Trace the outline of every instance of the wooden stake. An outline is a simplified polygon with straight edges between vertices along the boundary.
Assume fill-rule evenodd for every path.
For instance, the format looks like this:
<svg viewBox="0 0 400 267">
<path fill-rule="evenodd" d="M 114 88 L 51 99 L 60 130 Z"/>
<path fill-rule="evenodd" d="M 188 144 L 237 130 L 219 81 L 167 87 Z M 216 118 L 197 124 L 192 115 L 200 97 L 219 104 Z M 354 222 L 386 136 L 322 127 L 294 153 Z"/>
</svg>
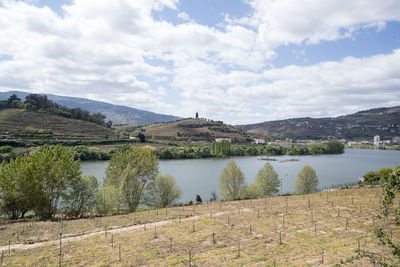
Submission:
<svg viewBox="0 0 400 267">
<path fill-rule="evenodd" d="M 192 231 L 195 232 L 195 226 L 194 221 L 193 219 L 192 224 L 193 228 Z"/>
<path fill-rule="evenodd" d="M 280 231 L 279 236 L 279 245 L 282 245 L 282 234 Z"/>
<path fill-rule="evenodd" d="M 170 241 L 170 254 L 172 251 L 172 244 L 173 240 L 171 236 Z"/>
<path fill-rule="evenodd" d="M 113 235 L 111 235 L 111 246 L 113 247 L 114 246 L 113 241 Z"/>
<path fill-rule="evenodd" d="M 240 239 L 238 239 L 238 245 L 237 256 L 239 259 L 240 255 Z"/>
<path fill-rule="evenodd" d="M 59 266 L 61 267 L 62 265 L 62 233 L 60 233 L 59 236 Z"/>
<path fill-rule="evenodd" d="M 121 262 L 121 244 L 119 244 L 119 262 Z"/>
<path fill-rule="evenodd" d="M 322 249 L 321 252 L 321 264 L 324 264 L 324 249 Z"/>
</svg>

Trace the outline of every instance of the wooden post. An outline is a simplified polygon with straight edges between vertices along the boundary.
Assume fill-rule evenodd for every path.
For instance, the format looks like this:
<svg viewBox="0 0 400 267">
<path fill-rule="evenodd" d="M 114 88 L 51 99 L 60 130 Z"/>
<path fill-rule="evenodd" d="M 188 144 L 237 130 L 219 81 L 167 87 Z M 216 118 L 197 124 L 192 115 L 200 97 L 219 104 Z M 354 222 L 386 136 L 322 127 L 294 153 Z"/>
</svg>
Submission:
<svg viewBox="0 0 400 267">
<path fill-rule="evenodd" d="M 308 197 L 308 209 L 311 209 L 310 204 L 310 199 Z"/>
<path fill-rule="evenodd" d="M 146 220 L 144 223 L 144 231 L 146 231 Z"/>
<path fill-rule="evenodd" d="M 9 239 L 8 246 L 8 252 L 10 253 L 8 253 L 10 256 L 11 250 L 10 245 L 11 247 L 11 242 Z"/>
<path fill-rule="evenodd" d="M 346 232 L 348 229 L 348 218 L 346 218 Z"/>
<path fill-rule="evenodd" d="M 119 262 L 121 262 L 121 244 L 119 244 Z"/>
<path fill-rule="evenodd" d="M 227 225 L 229 226 L 230 225 L 229 214 L 227 217 Z"/>
<path fill-rule="evenodd" d="M 156 225 L 154 228 L 154 239 L 157 239 L 157 234 Z"/>
<path fill-rule="evenodd" d="M 257 215 L 258 221 L 260 219 L 259 210 L 258 208 L 257 210 Z"/>
<path fill-rule="evenodd" d="M 316 223 L 314 226 L 314 237 L 316 237 L 317 229 Z"/>
<path fill-rule="evenodd" d="M 189 266 L 193 265 L 191 264 L 192 260 L 192 252 L 193 251 L 189 250 Z"/>
<path fill-rule="evenodd" d="M 113 245 L 113 235 L 111 235 L 111 245 L 113 248 L 114 243 Z"/>
<path fill-rule="evenodd" d="M 360 239 L 358 236 L 357 240 L 358 244 L 358 255 L 360 255 Z"/>
<path fill-rule="evenodd" d="M 165 209 L 165 215 L 167 219 L 168 217 L 168 208 Z"/>
<path fill-rule="evenodd" d="M 240 239 L 238 239 L 238 245 L 237 256 L 239 259 L 240 255 Z"/>
<path fill-rule="evenodd" d="M 251 223 L 249 229 L 250 227 L 250 234 L 252 234 L 252 226 Z"/>
<path fill-rule="evenodd" d="M 212 211 L 211 209 L 210 216 L 211 221 L 213 219 L 212 215 L 213 215 Z"/>
<path fill-rule="evenodd" d="M 173 240 L 171 236 L 170 241 L 170 254 L 172 251 L 172 244 Z"/>
<path fill-rule="evenodd" d="M 0 266 L 0 267 L 4 266 L 3 265 L 4 251 L 1 252 Z"/>
<path fill-rule="evenodd" d="M 60 233 L 59 236 L 59 267 L 63 266 L 62 265 L 62 233 Z"/>
<path fill-rule="evenodd" d="M 107 227 L 105 225 L 104 229 L 105 233 L 105 238 L 107 235 Z"/>
<path fill-rule="evenodd" d="M 324 249 L 322 249 L 321 252 L 321 264 L 324 264 Z"/>
<path fill-rule="evenodd" d="M 192 231 L 195 232 L 195 228 L 194 219 L 192 222 L 192 228 L 193 226 Z"/>
<path fill-rule="evenodd" d="M 279 245 L 282 245 L 282 234 L 283 233 L 279 232 Z"/>
<path fill-rule="evenodd" d="M 211 244 L 216 244 L 215 235 L 214 231 L 212 234 L 212 237 Z"/>
<path fill-rule="evenodd" d="M 284 229 L 285 226 L 285 215 L 283 215 L 282 218 L 282 225 Z"/>
</svg>

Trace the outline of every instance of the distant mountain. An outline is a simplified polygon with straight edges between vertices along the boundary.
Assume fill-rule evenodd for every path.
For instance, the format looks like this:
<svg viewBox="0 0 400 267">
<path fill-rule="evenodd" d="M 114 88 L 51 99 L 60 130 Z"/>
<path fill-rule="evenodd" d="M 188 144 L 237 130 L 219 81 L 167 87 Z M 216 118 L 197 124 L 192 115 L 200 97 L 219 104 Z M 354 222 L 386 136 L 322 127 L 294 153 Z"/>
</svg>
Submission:
<svg viewBox="0 0 400 267">
<path fill-rule="evenodd" d="M 115 105 L 103 102 L 81 98 L 62 96 L 49 94 L 45 94 L 49 99 L 61 105 L 71 108 L 81 108 L 87 110 L 91 113 L 99 112 L 106 116 L 106 120 L 111 120 L 114 125 L 119 124 L 137 125 L 142 124 L 151 124 L 157 122 L 166 122 L 178 120 L 179 117 L 168 115 L 159 114 L 151 112 L 119 105 Z M 0 100 L 4 100 L 8 99 L 10 95 L 15 94 L 24 101 L 24 98 L 31 93 L 16 91 L 9 91 L 7 92 L 0 92 Z"/>
<path fill-rule="evenodd" d="M 283 139 L 287 138 L 308 140 L 323 139 L 333 138 L 353 140 L 372 140 L 374 135 L 379 135 L 383 139 L 389 139 L 396 136 L 400 136 L 400 106 L 396 107 L 382 108 L 372 109 L 358 112 L 354 114 L 336 117 L 318 118 L 296 118 L 283 120 L 271 121 L 261 123 L 237 126 L 244 130 L 254 134 L 261 134 L 276 139 Z"/>
</svg>

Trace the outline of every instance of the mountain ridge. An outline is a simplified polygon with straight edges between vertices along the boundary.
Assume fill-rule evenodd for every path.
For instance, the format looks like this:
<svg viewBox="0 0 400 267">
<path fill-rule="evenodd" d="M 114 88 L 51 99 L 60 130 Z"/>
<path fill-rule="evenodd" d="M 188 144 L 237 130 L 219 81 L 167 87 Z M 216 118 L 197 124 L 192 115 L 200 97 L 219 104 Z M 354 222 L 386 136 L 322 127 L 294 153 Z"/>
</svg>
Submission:
<svg viewBox="0 0 400 267">
<path fill-rule="evenodd" d="M 284 138 L 308 140 L 309 139 L 313 140 L 320 139 L 330 139 L 334 138 L 338 139 L 359 140 L 372 139 L 374 135 L 379 135 L 386 140 L 400 135 L 400 106 L 383 107 L 364 110 L 351 114 L 334 117 L 314 118 L 308 117 L 269 121 L 259 123 L 243 125 L 237 125 L 237 127 L 254 134 L 261 134 L 276 139 L 286 139 Z"/>
</svg>

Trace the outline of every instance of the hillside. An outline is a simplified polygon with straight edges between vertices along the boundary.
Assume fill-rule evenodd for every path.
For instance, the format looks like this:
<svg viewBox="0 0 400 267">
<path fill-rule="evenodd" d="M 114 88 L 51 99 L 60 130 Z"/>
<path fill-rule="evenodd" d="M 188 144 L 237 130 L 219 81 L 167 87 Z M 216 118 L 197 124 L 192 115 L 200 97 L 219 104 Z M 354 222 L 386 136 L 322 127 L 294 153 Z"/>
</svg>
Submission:
<svg viewBox="0 0 400 267">
<path fill-rule="evenodd" d="M 119 124 L 137 125 L 142 124 L 149 124 L 157 122 L 164 122 L 177 120 L 179 118 L 175 116 L 159 114 L 151 112 L 119 105 L 115 105 L 103 102 L 80 98 L 46 94 L 49 99 L 61 105 L 71 108 L 81 108 L 87 110 L 91 113 L 99 112 L 106 116 L 106 120 L 111 120 L 114 125 Z M 8 92 L 0 92 L 0 100 L 6 100 L 10 95 L 15 94 L 24 101 L 24 98 L 31 93 L 16 91 L 10 91 Z"/>
<path fill-rule="evenodd" d="M 5 251 L 3 262 L 5 266 L 56 266 L 62 261 L 62 266 L 233 266 L 378 266 L 371 261 L 375 258 L 388 260 L 394 258 L 390 250 L 381 243 L 374 232 L 374 226 L 382 226 L 387 233 L 394 222 L 394 213 L 387 222 L 379 217 L 380 189 L 351 189 L 313 194 L 228 202 L 215 202 L 199 205 L 176 207 L 138 212 L 121 215 L 63 221 L 18 222 L 5 225 L 0 233 L 0 250 Z M 399 230 L 395 227 L 390 231 L 396 241 L 399 237 Z M 62 242 L 59 242 L 60 226 L 63 230 Z M 59 256 L 60 243 L 62 247 L 61 259 Z M 399 266 L 397 261 L 389 266 Z M 398 201 L 393 203 L 398 209 Z M 10 244 L 11 253 L 7 252 Z M 364 257 L 357 257 L 361 252 Z"/>
<path fill-rule="evenodd" d="M 388 108 L 380 108 L 362 111 L 349 115 L 341 116 L 333 118 L 296 118 L 283 120 L 271 121 L 256 124 L 242 125 L 238 127 L 253 134 L 262 134 L 275 139 L 283 139 L 287 138 L 300 139 L 322 139 L 335 138 L 353 140 L 371 140 L 374 135 L 380 135 L 382 139 L 390 139 L 396 136 L 400 136 L 400 107 L 392 107 Z"/>
<path fill-rule="evenodd" d="M 76 139 L 97 139 L 116 138 L 116 134 L 111 130 L 96 124 L 80 120 L 73 119 L 37 112 L 30 112 L 19 109 L 5 109 L 0 111 L 0 135 L 10 135 L 13 137 L 29 138 Z"/>
<path fill-rule="evenodd" d="M 217 138 L 230 138 L 234 142 L 244 142 L 245 140 L 250 141 L 251 137 L 245 133 L 242 129 L 229 125 L 224 124 L 222 121 L 211 121 L 199 119 L 186 119 L 178 121 L 158 124 L 146 126 L 138 129 L 140 131 L 141 129 L 147 138 L 151 138 L 153 137 L 158 140 L 179 141 L 185 141 L 189 140 L 196 141 L 213 141 Z"/>
</svg>

